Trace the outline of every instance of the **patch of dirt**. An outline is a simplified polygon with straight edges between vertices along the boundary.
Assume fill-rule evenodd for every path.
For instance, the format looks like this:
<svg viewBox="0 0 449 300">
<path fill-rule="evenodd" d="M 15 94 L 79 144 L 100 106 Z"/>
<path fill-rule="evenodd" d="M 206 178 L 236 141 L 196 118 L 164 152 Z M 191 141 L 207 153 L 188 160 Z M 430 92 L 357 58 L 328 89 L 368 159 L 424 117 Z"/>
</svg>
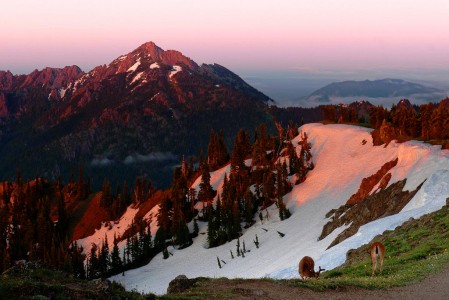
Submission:
<svg viewBox="0 0 449 300">
<path fill-rule="evenodd" d="M 183 296 L 187 296 L 188 294 L 207 295 L 207 299 L 228 299 L 245 300 L 252 299 L 256 300 L 265 299 L 282 300 L 297 299 L 329 299 L 333 300 L 354 299 L 368 300 L 373 299 L 409 299 L 413 300 L 418 299 L 429 299 L 436 300 L 449 299 L 449 285 L 447 284 L 449 276 L 449 264 L 440 273 L 431 275 L 419 283 L 403 287 L 399 287 L 383 290 L 373 290 L 349 286 L 340 287 L 335 289 L 323 291 L 314 291 L 310 289 L 302 287 L 297 287 L 278 283 L 274 281 L 261 279 L 247 280 L 240 279 L 230 280 L 226 279 L 210 280 L 204 281 L 192 290 L 187 291 Z M 290 280 L 293 282 L 298 280 Z"/>
</svg>

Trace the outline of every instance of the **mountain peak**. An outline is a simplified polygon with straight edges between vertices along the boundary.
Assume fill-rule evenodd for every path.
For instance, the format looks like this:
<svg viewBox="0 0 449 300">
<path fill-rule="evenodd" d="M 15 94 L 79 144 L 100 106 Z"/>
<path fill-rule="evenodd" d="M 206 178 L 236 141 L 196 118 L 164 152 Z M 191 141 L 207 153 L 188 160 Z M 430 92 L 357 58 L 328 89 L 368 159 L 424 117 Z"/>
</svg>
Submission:
<svg viewBox="0 0 449 300">
<path fill-rule="evenodd" d="M 162 63 L 168 65 L 184 64 L 186 66 L 190 68 L 198 68 L 198 65 L 192 60 L 188 57 L 184 56 L 181 52 L 174 50 L 164 50 L 151 41 L 150 41 L 143 44 L 131 53 L 141 53 L 145 56 L 150 56 L 154 61 Z"/>
</svg>

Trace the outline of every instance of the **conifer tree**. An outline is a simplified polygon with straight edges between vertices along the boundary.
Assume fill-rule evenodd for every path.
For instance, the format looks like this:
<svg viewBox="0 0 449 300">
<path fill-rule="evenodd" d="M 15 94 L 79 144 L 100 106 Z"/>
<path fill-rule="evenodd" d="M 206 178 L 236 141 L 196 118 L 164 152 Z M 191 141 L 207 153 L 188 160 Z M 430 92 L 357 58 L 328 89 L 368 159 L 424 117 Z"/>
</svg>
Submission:
<svg viewBox="0 0 449 300">
<path fill-rule="evenodd" d="M 120 253 L 118 245 L 118 241 L 115 234 L 114 235 L 113 248 L 111 252 L 110 259 L 110 265 L 111 273 L 114 274 L 118 273 L 122 271 L 123 265 L 122 261 L 120 257 Z"/>
<path fill-rule="evenodd" d="M 244 160 L 251 150 L 251 145 L 250 145 L 248 136 L 244 130 L 241 128 L 236 137 L 233 150 L 231 156 L 231 173 L 235 173 L 243 171 L 245 168 Z"/>
<path fill-rule="evenodd" d="M 174 243 L 180 246 L 180 248 L 183 248 L 191 244 L 192 242 L 190 235 L 189 230 L 186 224 L 184 216 L 181 209 L 179 205 L 177 205 L 174 210 L 173 221 L 173 225 L 172 234 L 174 239 Z"/>
<path fill-rule="evenodd" d="M 248 187 L 245 192 L 244 196 L 245 206 L 245 220 L 247 224 L 251 224 L 253 221 L 253 217 L 254 211 L 253 213 L 254 208 L 253 201 L 253 196 L 251 191 L 249 187 Z"/>
<path fill-rule="evenodd" d="M 109 264 L 110 266 L 109 247 L 107 237 L 105 234 L 105 240 L 104 238 L 102 246 L 100 249 L 100 253 L 98 257 L 98 261 L 99 271 L 103 279 L 107 276 L 108 270 Z"/>
<path fill-rule="evenodd" d="M 168 259 L 169 257 L 169 253 L 167 247 L 164 247 L 163 252 L 163 259 Z"/>
<path fill-rule="evenodd" d="M 92 243 L 92 245 L 88 262 L 88 278 L 91 279 L 97 278 L 97 277 L 99 274 L 99 264 L 97 254 L 97 250 L 98 248 L 96 244 Z"/>
<path fill-rule="evenodd" d="M 209 167 L 207 163 L 203 164 L 201 183 L 199 184 L 198 201 L 204 202 L 203 203 L 203 208 L 205 202 L 207 208 L 211 203 L 215 193 L 210 183 L 210 178 Z M 204 216 L 204 212 L 203 210 L 203 214 Z"/>
<path fill-rule="evenodd" d="M 229 155 L 224 139 L 222 130 L 220 130 L 218 142 L 218 161 L 219 167 L 229 161 Z"/>
<path fill-rule="evenodd" d="M 240 256 L 241 251 L 240 248 L 240 241 L 238 237 L 236 246 L 237 250 L 236 248 L 237 256 Z"/>
<path fill-rule="evenodd" d="M 199 228 L 198 223 L 196 218 L 194 218 L 193 223 L 193 237 L 194 237 L 198 236 L 199 232 Z"/>
<path fill-rule="evenodd" d="M 160 250 L 165 245 L 165 241 L 168 237 L 169 239 L 171 224 L 172 211 L 173 207 L 172 202 L 168 197 L 162 200 L 160 204 L 160 208 L 157 217 L 157 223 L 159 227 L 156 233 L 154 243 L 156 248 Z"/>
<path fill-rule="evenodd" d="M 83 252 L 83 248 L 78 246 L 76 242 L 76 241 L 71 244 L 71 247 L 69 248 L 71 259 L 71 263 L 73 275 L 76 278 L 83 279 L 87 278 L 86 277 L 84 266 L 85 255 L 81 252 Z"/>
<path fill-rule="evenodd" d="M 212 128 L 210 133 L 209 142 L 207 153 L 207 163 L 212 170 L 213 170 L 217 167 L 218 163 L 218 138 L 213 128 Z"/>
</svg>

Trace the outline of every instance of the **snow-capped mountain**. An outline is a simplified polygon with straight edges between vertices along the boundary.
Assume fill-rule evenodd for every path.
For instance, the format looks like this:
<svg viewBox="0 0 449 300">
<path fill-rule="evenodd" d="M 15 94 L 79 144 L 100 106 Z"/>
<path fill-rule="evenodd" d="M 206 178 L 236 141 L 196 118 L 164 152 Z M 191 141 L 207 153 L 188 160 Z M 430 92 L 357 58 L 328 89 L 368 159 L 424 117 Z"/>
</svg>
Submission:
<svg viewBox="0 0 449 300">
<path fill-rule="evenodd" d="M 183 274 L 190 278 L 199 276 L 239 278 L 258 278 L 262 277 L 283 278 L 298 278 L 297 267 L 299 261 L 303 256 L 308 255 L 315 259 L 317 265 L 329 270 L 343 263 L 346 258 L 346 252 L 368 242 L 375 236 L 400 225 L 411 217 L 416 218 L 426 213 L 434 211 L 445 205 L 449 192 L 449 151 L 439 147 L 415 141 L 403 143 L 392 142 L 387 146 L 373 146 L 370 129 L 346 125 L 306 124 L 299 129 L 307 134 L 312 145 L 312 152 L 315 168 L 308 173 L 306 180 L 293 188 L 283 199 L 292 214 L 290 218 L 280 222 L 275 205 L 263 211 L 264 220 L 259 220 L 252 226 L 244 230 L 239 243 L 246 243 L 247 254 L 243 257 L 231 257 L 231 251 L 236 253 L 236 239 L 218 247 L 207 249 L 207 223 L 199 222 L 200 233 L 191 246 L 181 250 L 169 246 L 170 258 L 164 259 L 160 253 L 146 266 L 110 278 L 122 283 L 129 289 L 160 294 L 165 293 L 169 282 L 178 275 Z M 347 222 L 336 228 L 323 239 L 319 239 L 325 225 L 338 215 L 331 213 L 343 205 L 360 190 L 367 187 L 365 178 L 372 178 L 372 174 L 381 174 L 373 184 L 368 188 L 367 195 L 378 195 L 399 183 L 403 191 L 414 191 L 411 197 L 398 213 L 385 213 L 382 217 L 361 226 L 356 232 L 329 248 L 333 241 L 343 232 L 351 226 L 353 222 Z M 92 242 L 99 243 L 105 234 L 112 237 L 115 231 L 130 223 L 134 215 L 138 214 L 138 207 L 129 208 L 121 220 L 115 224 L 105 225 L 92 236 L 79 241 L 87 249 Z M 220 194 L 224 176 L 230 169 L 229 165 L 211 173 L 211 184 Z M 153 234 L 157 229 L 155 218 L 158 209 L 156 205 L 145 217 L 152 217 L 151 230 Z M 191 186 L 197 190 L 201 179 L 199 177 Z M 221 269 L 217 264 L 217 257 L 224 262 Z M 253 243 L 257 235 L 260 244 L 258 248 Z M 299 140 L 298 136 L 293 142 L 295 146 Z M 384 206 L 379 201 L 378 206 Z M 189 224 L 191 231 L 193 225 Z"/>
<path fill-rule="evenodd" d="M 171 168 L 165 170 L 156 164 L 161 161 L 157 159 L 131 159 L 138 157 L 163 157 L 164 166 L 171 164 L 183 154 L 196 155 L 207 146 L 207 140 L 211 128 L 223 131 L 229 143 L 241 127 L 251 131 L 261 122 L 271 121 L 266 111 L 269 98 L 250 86 L 238 76 L 219 64 L 199 65 L 176 50 L 163 50 L 150 41 L 129 53 L 121 56 L 106 65 L 98 66 L 85 74 L 76 66 L 59 69 L 48 68 L 25 75 L 14 75 L 9 72 L 0 72 L 0 152 L 2 156 L 0 163 L 0 175 L 4 178 L 12 178 L 16 170 L 20 169 L 25 177 L 33 177 L 38 173 L 51 178 L 60 174 L 66 177 L 70 174 L 70 167 L 81 162 L 90 175 L 94 176 L 94 184 L 98 186 L 107 174 L 114 181 L 123 181 L 122 175 L 127 174 L 128 181 L 133 181 L 136 175 L 148 174 L 153 179 L 164 178 L 166 184 L 171 175 Z M 150 172 L 162 174 L 156 178 Z M 158 185 L 164 185 L 160 179 Z"/>
</svg>

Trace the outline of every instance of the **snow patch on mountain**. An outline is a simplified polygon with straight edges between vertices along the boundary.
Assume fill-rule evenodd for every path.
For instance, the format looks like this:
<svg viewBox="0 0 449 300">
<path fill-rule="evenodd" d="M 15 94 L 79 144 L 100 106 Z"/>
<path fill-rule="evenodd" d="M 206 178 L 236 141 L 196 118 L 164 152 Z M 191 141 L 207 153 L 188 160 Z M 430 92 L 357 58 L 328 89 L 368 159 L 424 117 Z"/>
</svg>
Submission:
<svg viewBox="0 0 449 300">
<path fill-rule="evenodd" d="M 137 81 L 141 79 L 143 74 L 145 73 L 143 72 L 139 72 L 133 79 L 130 84 L 132 84 Z"/>
<path fill-rule="evenodd" d="M 129 68 L 128 68 L 127 72 L 132 72 L 136 71 L 136 70 L 140 65 L 141 63 L 140 58 Z"/>
<path fill-rule="evenodd" d="M 182 71 L 182 67 L 180 66 L 175 65 L 174 67 L 173 65 L 173 69 L 175 70 L 170 71 L 169 76 L 170 79 L 176 74 L 181 71 Z"/>
<path fill-rule="evenodd" d="M 108 240 L 109 249 L 112 249 L 114 237 L 115 234 L 118 239 L 126 230 L 131 224 L 135 216 L 139 209 L 130 206 L 118 221 L 114 222 L 112 221 L 103 223 L 101 229 L 96 229 L 94 234 L 88 237 L 81 239 L 77 240 L 78 246 L 82 246 L 86 254 L 90 253 L 93 244 L 95 244 L 100 247 L 106 236 Z M 119 245 L 123 250 L 125 241 L 123 241 Z"/>
<path fill-rule="evenodd" d="M 190 278 L 200 276 L 238 278 L 298 278 L 297 267 L 299 260 L 306 255 L 312 256 L 319 266 L 329 270 L 343 263 L 348 250 L 369 242 L 376 235 L 400 225 L 411 217 L 418 217 L 428 212 L 437 210 L 445 204 L 445 200 L 449 195 L 449 152 L 437 146 L 433 146 L 414 141 L 400 144 L 393 142 L 386 146 L 372 147 L 370 129 L 345 125 L 306 124 L 299 129 L 307 134 L 312 146 L 312 152 L 315 168 L 309 172 L 306 180 L 293 188 L 292 192 L 284 196 L 284 202 L 293 214 L 288 220 L 280 221 L 276 207 L 272 206 L 262 212 L 264 217 L 268 215 L 270 219 L 259 220 L 251 227 L 244 230 L 240 240 L 250 252 L 244 258 L 240 257 L 231 258 L 230 251 L 236 252 L 236 239 L 216 248 L 207 249 L 207 223 L 199 222 L 200 233 L 191 246 L 181 250 L 170 247 L 169 251 L 173 254 L 165 261 L 160 253 L 146 266 L 125 272 L 125 276 L 117 275 L 110 279 L 123 283 L 127 289 L 160 294 L 165 293 L 169 282 L 179 274 L 184 274 Z M 390 183 L 407 178 L 406 189 L 413 189 L 425 180 L 424 185 L 407 206 L 398 214 L 377 220 L 362 226 L 356 234 L 330 249 L 326 249 L 339 233 L 348 227 L 339 227 L 323 240 L 318 241 L 322 228 L 330 220 L 325 216 L 329 211 L 342 205 L 357 191 L 363 179 L 377 172 L 383 164 L 398 157 L 398 164 L 391 170 L 392 176 Z M 229 173 L 230 165 L 211 173 L 211 185 L 220 191 L 225 173 Z M 257 234 L 260 244 L 259 250 L 252 242 Z M 225 261 L 220 270 L 217 265 L 217 257 Z M 199 179 L 191 186 L 198 191 Z M 293 144 L 297 145 L 299 137 L 293 139 Z M 285 237 L 280 237 L 278 231 L 284 233 Z"/>
<path fill-rule="evenodd" d="M 159 64 L 156 62 L 155 62 L 150 65 L 150 69 L 153 69 L 160 68 Z"/>
</svg>

